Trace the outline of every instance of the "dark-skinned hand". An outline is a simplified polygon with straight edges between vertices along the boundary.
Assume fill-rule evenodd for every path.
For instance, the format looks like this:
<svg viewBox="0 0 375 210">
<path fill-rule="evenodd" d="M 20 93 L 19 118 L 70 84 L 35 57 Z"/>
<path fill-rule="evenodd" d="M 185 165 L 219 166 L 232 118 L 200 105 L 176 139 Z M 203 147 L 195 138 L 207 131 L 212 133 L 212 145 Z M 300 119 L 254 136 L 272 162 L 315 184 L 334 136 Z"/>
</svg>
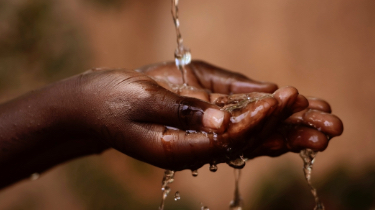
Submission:
<svg viewBox="0 0 375 210">
<path fill-rule="evenodd" d="M 278 87 L 271 83 L 264 83 L 251 80 L 242 75 L 218 68 L 201 61 L 195 61 L 186 68 L 189 87 L 181 88 L 182 79 L 181 74 L 175 67 L 173 63 L 167 63 L 160 65 L 153 65 L 144 67 L 138 70 L 150 76 L 161 85 L 167 89 L 181 95 L 198 98 L 204 101 L 213 103 L 230 112 L 231 116 L 225 131 L 216 132 L 212 135 L 200 132 L 190 132 L 187 136 L 184 130 L 167 129 L 167 136 L 173 136 L 173 141 L 168 141 L 166 149 L 170 160 L 176 161 L 180 164 L 195 157 L 195 165 L 186 164 L 183 168 L 197 168 L 206 163 L 219 163 L 242 156 L 246 158 L 252 158 L 260 156 L 278 156 L 290 151 L 295 152 L 308 148 L 318 151 L 325 150 L 331 138 L 342 134 L 343 128 L 341 120 L 331 113 L 330 105 L 326 101 L 311 97 L 306 98 L 298 93 L 296 89 L 292 87 L 282 88 L 274 92 Z M 193 145 L 195 149 L 181 149 L 180 142 L 182 138 L 187 148 Z M 193 143 L 188 143 L 187 139 L 192 139 Z M 195 146 L 199 142 L 200 146 Z M 182 157 L 178 161 L 177 157 Z"/>
<path fill-rule="evenodd" d="M 200 61 L 194 61 L 187 68 L 189 86 L 181 88 L 182 80 L 181 74 L 172 63 L 166 63 L 144 67 L 138 70 L 108 69 L 97 69 L 63 80 L 0 105 L 0 165 L 4 172 L 4 178 L 0 180 L 0 187 L 6 186 L 35 172 L 41 172 L 64 161 L 77 157 L 101 152 L 111 147 L 137 159 L 162 168 L 177 170 L 198 168 L 204 164 L 214 162 L 219 163 L 240 154 L 250 158 L 263 155 L 275 156 L 286 152 L 309 148 L 319 151 L 326 149 L 329 138 L 342 134 L 342 123 L 338 118 L 330 114 L 330 108 L 326 102 L 316 99 L 308 99 L 310 103 L 291 86 L 277 90 L 277 86 L 271 83 L 264 83 L 251 80 L 242 75 L 221 69 Z M 240 100 L 246 105 L 233 108 Z M 248 95 L 237 95 L 245 92 Z"/>
</svg>

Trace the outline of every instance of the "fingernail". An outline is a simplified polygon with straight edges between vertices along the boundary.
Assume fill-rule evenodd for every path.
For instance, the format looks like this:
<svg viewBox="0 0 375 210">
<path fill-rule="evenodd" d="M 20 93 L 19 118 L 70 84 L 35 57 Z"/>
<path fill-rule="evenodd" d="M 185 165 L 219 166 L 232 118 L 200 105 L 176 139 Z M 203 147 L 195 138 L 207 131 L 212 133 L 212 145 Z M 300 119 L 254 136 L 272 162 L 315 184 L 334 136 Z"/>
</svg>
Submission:
<svg viewBox="0 0 375 210">
<path fill-rule="evenodd" d="M 204 127 L 217 130 L 221 128 L 222 125 L 224 120 L 225 114 L 223 111 L 217 109 L 211 108 L 209 108 L 205 110 L 203 117 L 203 125 Z"/>
</svg>

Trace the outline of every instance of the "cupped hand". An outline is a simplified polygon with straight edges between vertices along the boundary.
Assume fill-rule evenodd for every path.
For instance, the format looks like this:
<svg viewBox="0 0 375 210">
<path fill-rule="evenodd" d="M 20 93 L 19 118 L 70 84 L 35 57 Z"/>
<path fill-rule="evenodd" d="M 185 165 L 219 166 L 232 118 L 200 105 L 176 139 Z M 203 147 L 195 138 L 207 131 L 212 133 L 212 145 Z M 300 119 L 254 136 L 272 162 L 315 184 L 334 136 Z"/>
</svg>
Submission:
<svg viewBox="0 0 375 210">
<path fill-rule="evenodd" d="M 188 86 L 182 86 L 182 79 L 181 74 L 172 62 L 143 67 L 135 71 L 127 70 L 107 70 L 103 69 L 87 72 L 80 76 L 80 87 L 84 97 L 81 101 L 90 113 L 86 115 L 85 121 L 88 128 L 96 134 L 97 139 L 114 148 L 137 159 L 162 168 L 177 170 L 198 168 L 207 163 L 217 163 L 224 162 L 242 155 L 248 158 L 265 155 L 276 156 L 289 151 L 298 151 L 304 148 L 310 148 L 321 151 L 327 146 L 329 138 L 341 134 L 342 130 L 342 123 L 336 116 L 327 113 L 326 102 L 318 101 L 309 108 L 308 100 L 291 87 L 282 88 L 274 92 L 278 87 L 273 84 L 251 80 L 240 74 L 221 69 L 200 61 L 193 61 L 187 68 Z M 333 126 L 333 131 L 328 129 L 329 125 Z M 322 124 L 321 120 L 328 122 Z"/>
<path fill-rule="evenodd" d="M 101 152 L 106 149 L 112 147 L 132 157 L 159 167 L 173 170 L 196 169 L 207 163 L 221 163 L 242 155 L 248 158 L 264 155 L 276 156 L 286 152 L 309 148 L 319 151 L 325 149 L 330 138 L 342 134 L 342 123 L 338 118 L 330 114 L 330 106 L 322 100 L 302 97 L 295 89 L 290 87 L 278 89 L 275 84 L 251 80 L 240 74 L 221 69 L 201 61 L 193 61 L 187 68 L 187 86 L 182 85 L 182 75 L 173 63 L 165 63 L 143 67 L 137 70 L 107 69 L 95 69 L 84 73 L 52 84 L 9 101 L 0 105 L 0 129 L 1 133 L 0 144 L 0 165 L 5 172 L 0 182 L 0 188 L 7 186 L 36 172 L 42 172 L 62 162 L 82 156 Z"/>
<path fill-rule="evenodd" d="M 324 151 L 327 147 L 330 139 L 343 133 L 343 125 L 340 119 L 336 116 L 331 114 L 331 107 L 326 101 L 316 98 L 301 96 L 296 89 L 292 87 L 285 87 L 280 89 L 271 95 L 262 93 L 240 94 L 218 97 L 215 101 L 216 104 L 231 112 L 231 124 L 228 130 L 229 138 L 233 143 L 234 139 L 242 139 L 242 146 L 243 150 L 236 150 L 234 157 L 241 155 L 247 158 L 254 158 L 260 156 L 278 156 L 288 152 L 299 152 L 300 150 L 309 148 L 315 151 Z M 264 107 L 271 107 L 269 104 L 277 103 L 276 108 L 269 108 L 267 114 L 271 116 L 267 118 L 259 118 L 265 122 L 259 122 L 253 128 L 250 118 L 243 117 L 249 113 L 254 116 Z M 248 143 L 254 142 L 250 148 Z M 245 133 L 241 136 L 241 132 Z M 252 141 L 247 140 L 252 138 Z"/>
<path fill-rule="evenodd" d="M 148 66 L 135 71 L 119 69 L 97 69 L 91 70 L 77 77 L 79 93 L 77 110 L 83 110 L 81 121 L 89 135 L 97 139 L 105 145 L 116 149 L 139 160 L 164 168 L 175 169 L 181 169 L 188 168 L 208 162 L 206 155 L 211 152 L 212 148 L 200 147 L 207 143 L 206 135 L 214 133 L 220 134 L 224 132 L 229 124 L 230 116 L 229 112 L 221 110 L 219 106 L 211 103 L 209 97 L 213 91 L 220 93 L 235 93 L 259 91 L 264 92 L 273 92 L 278 87 L 271 83 L 264 83 L 251 80 L 242 75 L 217 68 L 200 61 L 194 61 L 188 67 L 188 86 L 182 86 L 182 75 L 173 63 L 167 63 Z M 204 136 L 204 140 L 188 135 L 185 131 L 200 133 Z M 172 142 L 178 139 L 177 148 Z M 192 98 L 184 96 L 194 94 Z M 171 132 L 178 130 L 178 134 Z"/>
<path fill-rule="evenodd" d="M 276 84 L 253 81 L 240 74 L 230 72 L 200 61 L 195 61 L 186 68 L 188 73 L 188 84 L 194 87 L 181 88 L 181 73 L 177 71 L 173 63 L 168 63 L 143 67 L 139 71 L 144 72 L 152 77 L 164 87 L 181 95 L 198 98 L 218 105 L 224 109 L 231 112 L 230 124 L 224 134 L 209 137 L 229 151 L 224 156 L 229 159 L 242 155 L 247 158 L 253 158 L 259 156 L 278 156 L 290 151 L 295 152 L 308 148 L 318 151 L 325 150 L 331 138 L 341 135 L 343 128 L 341 120 L 336 116 L 331 114 L 331 107 L 326 101 L 316 98 L 301 96 L 296 89 L 291 87 L 283 88 L 271 95 L 266 93 L 271 93 L 277 89 Z M 251 117 L 244 117 L 249 111 L 253 113 Z M 219 162 L 219 158 L 212 158 L 211 162 Z M 258 112 L 266 106 L 266 111 Z M 211 157 L 216 155 L 206 152 Z M 195 133 L 197 139 L 200 133 Z M 275 107 L 269 105 L 276 103 Z M 249 94 L 237 94 L 239 93 L 251 93 Z"/>
<path fill-rule="evenodd" d="M 186 74 L 188 88 L 181 88 L 183 82 L 181 73 L 173 62 L 169 62 L 145 66 L 138 69 L 136 71 L 144 73 L 152 78 L 160 85 L 169 90 L 179 94 L 180 95 L 185 95 L 191 97 L 195 97 L 205 101 L 213 101 L 209 98 L 211 93 L 231 94 L 257 92 L 272 93 L 278 88 L 276 84 L 268 82 L 261 82 L 253 80 L 239 73 L 233 72 L 214 66 L 203 61 L 193 60 L 190 64 L 186 66 Z"/>
</svg>

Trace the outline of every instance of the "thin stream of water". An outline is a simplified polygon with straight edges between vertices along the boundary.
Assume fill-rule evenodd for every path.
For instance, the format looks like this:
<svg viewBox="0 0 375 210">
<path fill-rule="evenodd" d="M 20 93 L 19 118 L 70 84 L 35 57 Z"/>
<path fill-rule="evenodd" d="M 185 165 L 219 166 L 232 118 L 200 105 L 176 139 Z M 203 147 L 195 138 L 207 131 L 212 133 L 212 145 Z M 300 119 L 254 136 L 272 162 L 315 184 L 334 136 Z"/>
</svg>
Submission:
<svg viewBox="0 0 375 210">
<path fill-rule="evenodd" d="M 175 63 L 178 68 L 181 72 L 184 86 L 187 86 L 187 79 L 185 65 L 188 65 L 191 61 L 191 57 L 190 50 L 183 45 L 183 40 L 180 32 L 179 11 L 178 4 L 180 0 L 172 0 L 172 6 L 171 10 L 172 16 L 176 31 L 177 41 L 177 47 L 174 54 L 175 59 Z M 162 184 L 162 200 L 158 210 L 163 210 L 165 205 L 165 201 L 167 197 L 171 190 L 168 185 L 174 181 L 175 171 L 170 170 L 166 170 L 163 177 Z M 175 194 L 174 198 L 176 201 L 181 198 L 178 190 Z M 198 172 L 193 170 L 193 176 L 197 176 Z"/>
<path fill-rule="evenodd" d="M 175 171 L 169 170 L 165 170 L 162 182 L 162 189 L 161 187 L 162 193 L 162 201 L 159 207 L 159 210 L 163 210 L 164 209 L 165 201 L 167 197 L 171 190 L 169 186 L 174 180 Z"/>
<path fill-rule="evenodd" d="M 303 170 L 304 172 L 305 178 L 309 187 L 310 187 L 311 192 L 314 197 L 316 205 L 314 209 L 315 210 L 323 210 L 325 209 L 323 204 L 320 200 L 317 194 L 317 191 L 313 186 L 311 182 L 311 177 L 313 165 L 317 152 L 314 151 L 310 149 L 304 149 L 306 150 L 301 150 L 300 155 L 300 156 L 303 160 L 304 164 Z"/>
<path fill-rule="evenodd" d="M 232 210 L 242 210 L 243 208 L 243 203 L 242 199 L 240 195 L 239 188 L 239 182 L 241 175 L 241 169 L 234 169 L 235 181 L 235 186 L 234 199 L 230 202 L 229 209 Z"/>
<path fill-rule="evenodd" d="M 179 0 L 172 0 L 172 6 L 171 11 L 173 20 L 175 27 L 177 39 L 177 47 L 174 54 L 175 59 L 175 63 L 178 68 L 181 72 L 184 86 L 188 85 L 187 84 L 187 75 L 185 66 L 191 63 L 191 56 L 190 49 L 186 48 L 183 44 L 183 39 L 180 31 L 179 10 L 178 6 Z"/>
<path fill-rule="evenodd" d="M 190 49 L 186 48 L 183 44 L 183 39 L 180 31 L 179 10 L 178 5 L 180 0 L 172 0 L 172 5 L 171 12 L 176 32 L 177 42 L 177 47 L 174 53 L 175 63 L 182 75 L 183 85 L 181 88 L 187 87 L 187 72 L 185 66 L 191 63 L 191 56 Z M 311 183 L 311 176 L 312 168 L 316 152 L 309 149 L 305 149 L 300 152 L 300 155 L 304 162 L 304 172 L 306 180 L 308 184 L 315 199 L 316 205 L 314 210 L 324 210 L 324 206 L 320 201 L 316 190 Z M 235 181 L 235 187 L 234 198 L 231 202 L 229 208 L 231 210 L 243 210 L 243 205 L 239 190 L 239 181 L 241 174 L 241 168 L 245 167 L 246 160 L 242 157 L 227 162 L 230 166 L 234 167 Z M 170 170 L 166 170 L 163 177 L 162 186 L 162 201 L 159 207 L 159 210 L 163 210 L 164 208 L 165 199 L 166 199 L 171 190 L 168 185 L 174 181 L 174 176 L 175 172 Z M 210 164 L 210 171 L 215 172 L 217 168 L 216 164 Z M 180 200 L 180 195 L 178 190 L 175 194 L 175 200 Z M 209 210 L 209 208 L 201 203 L 201 210 Z M 197 176 L 198 174 L 197 170 L 193 170 L 192 173 L 193 176 Z"/>
</svg>

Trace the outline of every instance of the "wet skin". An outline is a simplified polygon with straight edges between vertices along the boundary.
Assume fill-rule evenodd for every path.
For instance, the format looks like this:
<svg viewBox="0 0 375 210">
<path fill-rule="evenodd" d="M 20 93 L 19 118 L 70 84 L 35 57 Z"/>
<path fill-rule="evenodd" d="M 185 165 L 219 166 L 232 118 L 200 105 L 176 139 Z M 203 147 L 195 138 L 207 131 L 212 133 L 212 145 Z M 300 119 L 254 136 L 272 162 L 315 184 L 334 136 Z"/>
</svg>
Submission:
<svg viewBox="0 0 375 210">
<path fill-rule="evenodd" d="M 186 168 L 195 169 L 207 163 L 217 163 L 226 162 L 230 159 L 238 158 L 241 154 L 246 158 L 254 158 L 260 156 L 269 156 L 276 157 L 290 151 L 295 152 L 308 148 L 318 151 L 325 150 L 331 138 L 342 134 L 343 128 L 341 120 L 336 116 L 331 114 L 330 105 L 325 101 L 317 98 L 301 96 L 294 87 L 286 87 L 278 89 L 276 85 L 271 83 L 264 83 L 251 80 L 242 75 L 224 70 L 200 61 L 196 61 L 187 67 L 188 77 L 188 85 L 194 87 L 184 88 L 178 88 L 182 84 L 180 73 L 176 71 L 173 63 L 164 64 L 160 66 L 156 65 L 145 67 L 137 71 L 146 73 L 166 89 L 181 95 L 198 98 L 217 105 L 230 113 L 229 119 L 223 124 L 224 128 L 212 134 L 203 132 L 191 132 L 187 134 L 184 130 L 166 129 L 162 137 L 162 141 L 167 158 L 171 165 L 163 167 L 180 170 Z M 221 76 L 213 83 L 211 77 L 205 77 L 203 71 L 211 71 Z M 167 140 L 163 140 L 163 136 L 168 136 Z"/>
<path fill-rule="evenodd" d="M 204 164 L 214 162 L 219 163 L 241 154 L 249 158 L 265 155 L 276 156 L 289 151 L 298 151 L 304 148 L 311 148 L 320 152 L 327 147 L 329 139 L 342 133 L 342 123 L 337 117 L 331 114 L 329 104 L 322 100 L 302 97 L 295 88 L 289 87 L 278 89 L 275 84 L 253 81 L 242 75 L 221 69 L 200 61 L 194 61 L 188 68 L 188 87 L 178 88 L 182 81 L 180 73 L 172 63 L 166 63 L 148 66 L 137 70 L 109 69 L 94 69 L 73 77 L 63 80 L 0 105 L 0 167 L 3 173 L 0 182 L 0 187 L 5 187 L 36 172 L 41 172 L 62 162 L 85 155 L 99 153 L 111 147 L 140 160 L 162 168 L 177 170 L 199 168 Z M 232 108 L 242 101 L 244 106 Z M 245 92 L 248 95 L 237 95 Z"/>
</svg>

